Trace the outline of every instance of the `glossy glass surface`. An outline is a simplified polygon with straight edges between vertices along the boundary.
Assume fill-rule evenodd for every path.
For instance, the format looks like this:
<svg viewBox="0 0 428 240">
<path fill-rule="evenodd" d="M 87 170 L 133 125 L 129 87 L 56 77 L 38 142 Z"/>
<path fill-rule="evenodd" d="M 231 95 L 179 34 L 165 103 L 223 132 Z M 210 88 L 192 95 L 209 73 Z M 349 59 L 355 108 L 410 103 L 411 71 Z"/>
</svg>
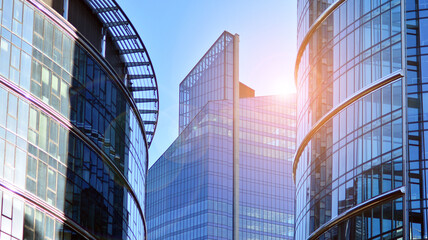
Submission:
<svg viewBox="0 0 428 240">
<path fill-rule="evenodd" d="M 306 237 L 323 224 L 349 209 L 378 195 L 399 187 L 403 185 L 402 158 L 402 140 L 401 80 L 391 85 L 378 90 L 357 101 L 335 116 L 329 121 L 314 135 L 301 156 L 296 172 L 297 199 L 296 212 L 296 236 Z M 393 99 L 399 99 L 392 104 Z"/>
<path fill-rule="evenodd" d="M 297 30 L 298 42 L 300 43 L 311 27 L 314 23 L 317 18 L 330 6 L 337 1 L 331 0 L 311 1 L 308 0 L 304 1 L 297 1 L 297 11 L 298 21 Z"/>
<path fill-rule="evenodd" d="M 407 110 L 403 109 L 402 80 L 397 80 L 383 87 L 363 94 L 363 96 L 342 109 L 341 105 L 358 91 L 363 91 L 373 83 L 377 83 L 393 72 L 402 69 L 401 14 L 401 1 L 382 1 L 347 0 L 336 9 L 324 21 L 311 37 L 305 49 L 299 66 L 297 83 L 298 95 L 297 141 L 299 147 L 303 147 L 303 153 L 298 157 L 295 175 L 296 190 L 296 239 L 305 239 L 325 224 L 348 210 L 384 193 L 405 185 L 403 169 L 403 117 Z M 399 224 L 383 229 L 380 223 L 378 207 L 342 222 L 330 229 L 319 238 L 324 239 L 376 239 L 382 237 L 400 238 L 403 228 L 402 201 L 395 200 L 400 207 L 396 207 L 400 211 L 390 221 L 401 221 Z M 324 118 L 328 112 L 339 107 L 339 112 L 330 118 L 313 135 L 308 135 L 317 122 Z M 310 16 L 320 16 L 318 8 L 309 8 Z M 299 145 L 307 135 L 311 137 L 306 145 Z M 323 5 L 325 1 L 314 1 L 313 5 Z"/>
<path fill-rule="evenodd" d="M 211 101 L 205 106 L 171 146 L 152 167 L 149 171 L 148 180 L 147 210 L 149 238 L 156 239 L 180 238 L 189 239 L 200 237 L 210 239 L 232 239 L 232 182 L 233 178 L 232 167 L 232 101 Z M 245 239 L 293 239 L 294 213 L 294 188 L 291 177 L 292 157 L 295 147 L 294 131 L 293 98 L 286 99 L 276 96 L 241 99 L 240 169 L 240 238 Z"/>
<path fill-rule="evenodd" d="M 367 210 L 340 223 L 329 230 L 319 237 L 320 240 L 333 239 L 356 239 L 360 240 L 365 239 L 369 240 L 376 239 L 403 239 L 403 198 L 392 201 L 388 201 L 383 204 Z"/>
<path fill-rule="evenodd" d="M 1 31 L 0 48 L 0 76 L 5 83 L 0 85 L 0 100 L 6 107 L 0 108 L 0 178 L 25 191 L 28 196 L 36 197 L 40 203 L 47 204 L 53 207 L 97 237 L 121 239 L 143 239 L 145 235 L 144 216 L 140 213 L 138 205 L 144 211 L 147 162 L 147 143 L 136 113 L 132 110 L 130 100 L 113 76 L 109 75 L 102 61 L 87 50 L 85 44 L 80 44 L 67 32 L 29 2 L 17 0 L 2 0 L 0 6 Z M 35 228 L 25 224 L 24 239 L 39 239 L 41 228 Z M 61 229 L 62 219 L 46 220 L 44 225 Z M 50 239 L 76 239 L 66 234 L 57 238 L 46 236 Z M 56 217 L 47 213 L 45 218 L 53 219 Z"/>
<path fill-rule="evenodd" d="M 240 239 L 294 239 L 294 195 L 295 189 L 292 178 L 292 159 L 295 148 L 295 95 L 290 95 L 285 98 L 280 96 L 271 96 L 240 99 L 240 203 Z M 228 116 L 229 121 L 232 122 L 232 116 Z M 227 128 L 231 130 L 231 125 Z M 231 108 L 231 104 L 227 107 Z"/>
<path fill-rule="evenodd" d="M 428 74 L 427 70 L 428 64 L 428 37 L 426 29 L 428 21 L 428 1 L 417 1 L 411 0 L 406 2 L 406 18 L 407 30 L 406 34 L 407 40 L 407 79 L 408 107 L 407 115 L 408 117 L 408 148 L 409 153 L 408 157 L 409 177 L 409 184 L 408 188 L 409 194 L 409 237 L 415 239 L 423 239 L 428 238 L 428 224 L 427 220 L 428 214 L 428 205 L 427 191 L 428 187 L 426 177 L 428 172 L 427 165 L 427 133 L 428 109 L 427 100 Z"/>
<path fill-rule="evenodd" d="M 179 111 L 179 132 L 181 132 L 208 102 L 214 100 L 224 100 L 233 98 L 233 38 L 234 36 L 227 32 L 224 32 L 213 45 L 199 62 L 180 84 L 179 100 L 180 104 Z"/>
<path fill-rule="evenodd" d="M 48 239 L 81 240 L 86 239 L 77 232 L 47 214 L 28 204 L 25 204 L 24 213 L 24 239 Z"/>
<path fill-rule="evenodd" d="M 232 53 L 233 41 L 227 43 L 225 52 L 223 47 L 232 35 L 225 33 L 217 41 L 204 57 L 180 85 L 180 135 L 150 169 L 148 175 L 147 205 L 148 233 L 150 239 L 232 239 L 233 177 L 233 112 L 232 105 L 233 57 Z M 294 188 L 291 177 L 292 158 L 295 148 L 295 96 L 283 97 L 275 96 L 240 98 L 240 131 L 239 135 L 240 147 L 240 172 L 239 225 L 240 239 L 293 239 L 294 213 Z"/>
<path fill-rule="evenodd" d="M 333 108 L 337 106 L 357 91 L 401 68 L 400 1 L 390 1 L 377 5 L 372 11 L 364 10 L 364 1 L 346 1 L 333 12 L 315 32 L 305 49 L 299 66 L 297 86 L 299 99 L 298 104 L 299 113 L 297 125 L 299 129 L 297 140 L 298 144 L 310 130 L 317 121 Z M 348 9 L 361 9 L 354 14 L 347 14 Z"/>
<path fill-rule="evenodd" d="M 9 239 L 18 240 L 23 239 L 23 235 L 24 229 L 23 230 L 24 216 L 24 201 L 21 199 L 14 196 L 14 194 L 8 191 L 3 191 L 4 189 L 0 187 L 0 204 L 2 207 L 0 211 L 1 213 L 1 221 L 0 234 L 5 238 Z"/>
</svg>

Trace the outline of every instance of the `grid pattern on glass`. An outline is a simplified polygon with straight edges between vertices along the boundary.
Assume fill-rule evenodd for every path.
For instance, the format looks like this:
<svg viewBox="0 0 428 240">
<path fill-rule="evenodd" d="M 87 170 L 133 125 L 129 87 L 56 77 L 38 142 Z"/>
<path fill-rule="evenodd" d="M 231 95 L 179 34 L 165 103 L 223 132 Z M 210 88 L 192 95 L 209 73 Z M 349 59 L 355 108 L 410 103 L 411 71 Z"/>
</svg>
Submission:
<svg viewBox="0 0 428 240">
<path fill-rule="evenodd" d="M 118 179 L 120 179 L 96 153 L 85 145 L 82 141 L 71 134 L 67 135 L 66 131 L 61 127 L 59 133 L 65 133 L 66 136 L 60 137 L 61 145 L 68 145 L 65 166 L 46 154 L 46 153 L 29 143 L 29 153 L 27 162 L 28 170 L 26 189 L 53 205 L 62 210 L 67 216 L 86 227 L 89 230 L 100 236 L 120 236 L 126 231 L 129 238 L 138 239 L 138 235 L 126 227 L 122 229 L 126 220 L 125 216 L 131 216 L 137 214 L 137 224 L 142 228 L 142 220 L 138 211 L 131 212 L 126 203 L 132 201 L 125 188 Z M 80 211 L 74 211 L 75 206 L 80 206 Z M 122 216 L 123 211 L 128 214 Z M 124 199 L 128 199 L 124 204 Z M 113 231 L 108 231 L 108 229 L 113 229 Z"/>
<path fill-rule="evenodd" d="M 338 105 L 354 93 L 375 81 L 401 68 L 400 1 L 387 2 L 368 12 L 361 10 L 358 15 L 347 15 L 347 9 L 357 9 L 362 8 L 363 3 L 351 1 L 346 1 L 324 21 L 328 24 L 321 26 L 315 33 L 306 48 L 301 61 L 298 76 L 298 91 L 299 95 L 298 106 L 301 110 L 298 119 L 298 142 L 300 142 L 318 120 L 334 107 Z"/>
<path fill-rule="evenodd" d="M 23 189 L 25 186 L 25 178 L 26 170 L 25 172 L 27 153 L 26 154 L 27 149 L 28 117 L 29 105 L 25 102 L 13 95 L 8 93 L 2 88 L 0 88 L 0 102 L 4 103 L 6 107 L 0 108 L 0 177 L 9 182 L 14 184 L 14 185 Z M 26 126 L 23 128 L 20 126 Z"/>
<path fill-rule="evenodd" d="M 21 99 L 0 88 L 0 99 L 7 103 L 8 107 L 4 111 L 5 118 L 0 121 L 0 162 L 1 167 L 0 176 L 15 185 L 30 192 L 62 211 L 69 217 L 96 234 L 101 235 L 115 234 L 121 237 L 123 230 L 123 223 L 129 221 L 119 213 L 126 212 L 127 218 L 134 219 L 128 223 L 135 225 L 126 231 L 129 237 L 135 239 L 144 234 L 143 222 L 137 207 L 114 171 L 91 149 L 79 139 L 49 117 Z M 15 122 L 26 122 L 27 128 L 22 128 L 18 134 Z M 80 206 L 81 210 L 75 211 L 73 206 Z M 110 233 L 106 232 L 108 228 L 116 230 Z M 93 212 L 86 211 L 91 208 Z M 124 204 L 123 199 L 128 199 Z M 15 115 L 16 119 L 9 115 Z"/>
<path fill-rule="evenodd" d="M 401 186 L 403 182 L 402 169 L 402 133 L 401 80 L 374 92 L 357 101 L 346 108 L 325 124 L 314 136 L 306 147 L 300 158 L 296 173 L 297 199 L 296 214 L 296 227 L 301 237 L 307 237 L 320 226 L 341 213 L 354 206 L 380 194 Z"/>
<path fill-rule="evenodd" d="M 295 95 L 285 96 L 271 96 L 240 99 L 240 223 L 240 238 L 245 239 L 294 239 L 294 197 L 295 189 L 292 178 L 292 159 L 295 149 L 295 123 L 296 115 Z M 233 116 L 229 116 L 230 122 Z"/>
<path fill-rule="evenodd" d="M 384 203 L 355 216 L 340 223 L 319 237 L 320 240 L 329 239 L 365 239 L 369 240 L 380 239 L 403 239 L 403 199 L 401 198 Z"/>
<path fill-rule="evenodd" d="M 301 43 L 305 35 L 306 35 L 316 19 L 330 6 L 337 1 L 333 0 L 311 1 L 305 0 L 307 1 L 297 1 L 297 13 L 298 18 L 297 23 L 298 23 L 297 28 L 297 43 Z M 352 1 L 354 0 L 347 0 Z"/>
<path fill-rule="evenodd" d="M 80 46 L 52 22 L 43 16 L 27 2 L 18 0 L 5 0 L 0 2 L 1 22 L 0 57 L 2 61 L 0 75 L 11 83 L 4 84 L 8 87 L 18 87 L 24 90 L 22 95 L 31 94 L 56 110 L 48 114 L 42 112 L 24 100 L 0 87 L 0 99 L 7 107 L 1 109 L 0 124 L 0 158 L 2 162 L 0 172 L 2 178 L 18 187 L 25 189 L 57 208 L 67 212 L 69 217 L 92 231 L 96 228 L 99 235 L 122 236 L 125 227 L 129 238 L 138 239 L 145 234 L 143 219 L 131 194 L 126 191 L 120 179 L 97 154 L 84 143 L 51 118 L 49 114 L 62 114 L 66 117 L 70 117 L 72 123 L 82 132 L 105 151 L 119 166 L 135 191 L 140 204 L 144 204 L 147 155 L 147 144 L 136 115 L 131 111 L 126 98 L 97 62 Z M 82 200 L 92 196 L 96 203 L 87 200 L 86 205 L 94 205 L 94 212 L 87 212 L 76 207 L 81 206 Z M 102 216 L 105 224 L 93 220 L 95 212 Z M 109 137 L 110 142 L 99 141 Z"/>
<path fill-rule="evenodd" d="M 202 108 L 208 101 L 217 100 L 232 99 L 233 95 L 232 87 L 233 83 L 233 40 L 234 36 L 228 32 L 224 32 L 207 52 L 204 56 L 180 84 L 179 101 L 179 132 L 183 131 L 185 127 L 189 124 Z"/>
<path fill-rule="evenodd" d="M 407 49 L 407 83 L 408 105 L 407 115 L 408 121 L 408 149 L 409 187 L 405 190 L 409 192 L 409 237 L 415 239 L 421 239 L 428 238 L 428 226 L 426 221 L 428 214 L 427 204 L 428 200 L 426 193 L 427 185 L 426 181 L 427 171 L 428 157 L 426 152 L 428 136 L 427 126 L 428 118 L 427 97 L 428 75 L 427 71 L 428 63 L 428 36 L 426 30 L 428 23 L 428 6 L 426 1 L 406 1 L 406 17 L 407 33 L 406 31 Z"/>
<path fill-rule="evenodd" d="M 118 48 L 121 55 L 121 59 L 125 62 L 125 66 L 128 74 L 127 79 L 130 83 L 130 88 L 141 116 L 144 122 L 144 126 L 147 137 L 148 144 L 151 144 L 157 124 L 159 107 L 158 101 L 158 93 L 157 82 L 152 63 L 145 47 L 142 41 L 134 27 L 120 7 L 114 0 L 84 0 L 88 4 L 98 16 L 104 27 L 109 33 L 116 47 Z"/>
<path fill-rule="evenodd" d="M 67 118 L 107 153 L 121 171 L 127 171 L 128 180 L 136 191 L 139 199 L 143 203 L 145 192 L 144 186 L 146 171 L 147 153 L 143 133 L 138 123 L 137 117 L 130 109 L 125 97 L 114 83 L 94 60 L 75 42 L 50 21 L 37 12 L 27 3 L 15 1 L 14 12 L 18 19 L 21 14 L 26 31 L 35 32 L 31 34 L 25 33 L 22 37 L 4 27 L 2 31 L 2 39 L 0 44 L 4 44 L 6 49 L 18 49 L 16 57 L 11 53 L 0 54 L 0 58 L 8 61 L 17 62 L 18 76 L 13 82 L 51 106 Z M 13 1 L 3 1 L 3 4 L 13 4 Z M 33 41 L 34 49 L 27 41 Z M 1 73 L 5 78 L 8 74 Z M 9 66 L 11 73 L 13 67 Z"/>
<path fill-rule="evenodd" d="M 149 171 L 148 180 L 147 212 L 149 238 L 160 239 L 173 236 L 181 238 L 205 237 L 218 239 L 219 238 L 232 238 L 232 101 L 210 101 L 181 133 L 179 137 L 152 167 Z M 240 122 L 242 127 L 240 135 L 241 149 L 240 156 L 242 164 L 240 169 L 241 175 L 241 195 L 240 231 L 243 239 L 260 238 L 268 237 L 272 239 L 293 239 L 293 220 L 294 188 L 291 178 L 291 163 L 290 159 L 295 146 L 295 106 L 290 96 L 287 105 L 285 99 L 277 96 L 240 99 Z"/>
<path fill-rule="evenodd" d="M 403 184 L 402 161 L 402 138 L 401 81 L 374 92 L 352 104 L 328 121 L 311 139 L 300 158 L 296 173 L 297 195 L 296 238 L 306 238 L 320 226 L 344 211 L 381 193 L 389 191 Z M 401 69 L 401 1 L 364 1 L 352 0 L 343 2 L 324 22 L 314 33 L 302 56 L 298 72 L 298 108 L 301 114 L 298 118 L 298 143 L 303 139 L 317 121 L 333 108 L 357 91 L 395 70 Z M 366 237 L 378 237 L 379 233 L 371 232 Z M 351 230 L 354 222 L 348 222 L 346 226 Z M 317 14 L 317 9 L 307 10 L 312 14 Z M 337 235 L 337 226 L 331 231 Z"/>
<path fill-rule="evenodd" d="M 213 151 L 208 136 L 210 130 L 207 105 L 181 133 L 177 139 L 151 168 L 148 173 L 147 206 L 147 222 L 149 238 L 154 239 L 162 239 L 174 236 L 178 238 L 188 239 L 212 236 L 231 235 L 231 214 L 232 206 L 230 201 L 232 197 L 231 188 L 226 185 L 232 181 L 232 173 L 229 166 L 221 171 L 222 183 L 215 184 L 215 178 L 212 171 L 220 170 L 219 165 L 206 160 Z M 222 143 L 221 147 L 231 146 L 231 141 Z M 226 152 L 224 152 L 225 161 L 231 162 L 231 157 L 227 157 Z M 208 188 L 213 186 L 222 185 L 221 189 Z M 224 200 L 219 202 L 215 196 Z M 215 231 L 215 228 L 223 230 Z M 227 151 L 232 153 L 231 148 Z"/>
<path fill-rule="evenodd" d="M 1 18 L 2 22 L 0 50 L 0 60 L 2 63 L 0 67 L 0 74 L 4 76 L 14 83 L 19 84 L 25 89 L 29 90 L 29 76 L 31 65 L 31 48 L 27 43 L 22 43 L 21 39 L 32 42 L 33 10 L 21 1 L 12 1 L 3 1 L 3 5 L 0 3 L 0 11 L 3 13 Z"/>
<path fill-rule="evenodd" d="M 46 57 L 46 53 L 33 49 L 31 92 L 42 100 L 50 105 L 65 116 L 70 118 L 70 121 L 88 135 L 92 141 L 98 144 L 116 163 L 118 168 L 123 171 L 127 163 L 126 154 L 129 147 L 135 154 L 140 146 L 134 145 L 129 136 L 129 121 L 136 117 L 132 112 L 126 98 L 119 89 L 96 62 L 80 47 L 74 42 L 70 42 L 67 36 L 61 32 L 56 32 L 54 42 L 59 38 L 66 42 L 64 46 L 72 46 L 66 49 L 69 59 L 64 59 L 63 62 L 71 62 L 72 70 L 68 72 Z M 50 22 L 39 14 L 35 14 L 35 28 L 34 39 L 38 38 L 38 32 L 45 32 L 44 37 L 39 37 L 41 46 L 46 46 L 52 37 L 46 37 L 46 29 Z M 144 163 L 146 158 L 139 161 Z"/>
<path fill-rule="evenodd" d="M 41 239 L 52 240 L 82 240 L 87 239 L 68 227 L 53 217 L 47 214 L 28 204 L 25 204 L 25 211 L 23 217 L 23 224 L 24 234 L 22 239 L 29 240 Z"/>
<path fill-rule="evenodd" d="M 12 192 L 7 191 L 3 191 L 3 189 L 0 189 L 0 233 L 3 238 L 16 240 L 23 239 L 23 234 L 24 212 L 24 203 L 21 199 L 14 197 Z"/>
</svg>

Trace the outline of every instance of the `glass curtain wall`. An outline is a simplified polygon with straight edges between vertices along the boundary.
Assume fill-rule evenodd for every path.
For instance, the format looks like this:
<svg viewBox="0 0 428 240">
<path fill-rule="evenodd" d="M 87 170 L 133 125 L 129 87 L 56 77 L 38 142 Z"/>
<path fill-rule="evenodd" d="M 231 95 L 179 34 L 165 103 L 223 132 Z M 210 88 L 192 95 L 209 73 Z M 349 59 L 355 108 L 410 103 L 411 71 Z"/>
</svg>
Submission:
<svg viewBox="0 0 428 240">
<path fill-rule="evenodd" d="M 207 103 L 208 101 L 217 100 L 232 100 L 233 96 L 233 52 L 234 36 L 228 32 L 224 32 L 180 84 L 179 89 L 179 132 L 181 132 Z"/>
<path fill-rule="evenodd" d="M 147 210 L 149 239 L 192 239 L 196 238 L 213 239 L 232 239 L 233 174 L 232 157 L 233 144 L 232 135 L 232 101 L 226 100 L 210 101 L 182 132 L 176 140 L 149 170 L 148 181 Z M 294 239 L 294 188 L 291 177 L 292 157 L 295 147 L 295 110 L 293 95 L 286 99 L 279 96 L 267 96 L 241 99 L 240 104 L 241 111 L 240 148 L 240 239 Z"/>
<path fill-rule="evenodd" d="M 428 21 L 427 15 L 428 11 L 428 2 L 421 0 L 410 0 L 406 2 L 406 38 L 407 42 L 406 46 L 407 88 L 407 94 L 408 108 L 407 112 L 408 120 L 408 171 L 408 186 L 406 190 L 408 191 L 409 227 L 409 237 L 415 239 L 424 239 L 428 238 L 428 226 L 427 219 L 428 215 L 427 182 L 427 155 L 426 150 L 428 147 L 426 139 L 427 133 L 425 126 L 428 119 L 428 104 L 426 104 L 428 99 L 426 88 L 427 88 L 427 59 L 428 36 L 426 32 Z"/>
<path fill-rule="evenodd" d="M 232 239 L 233 226 L 232 222 L 233 194 L 233 121 L 232 87 L 233 73 L 233 43 L 233 35 L 225 31 L 180 85 L 180 135 L 150 169 L 148 175 L 147 206 L 149 239 Z M 294 96 L 285 97 L 275 96 L 256 97 L 240 98 L 240 131 L 239 136 L 240 146 L 240 169 L 239 228 L 240 239 L 294 239 L 294 188 L 291 178 L 291 157 L 295 149 L 296 104 Z"/>
<path fill-rule="evenodd" d="M 116 239 L 144 239 L 146 234 L 144 217 L 145 179 L 147 168 L 147 142 L 136 113 L 131 108 L 132 100 L 121 90 L 119 80 L 107 69 L 105 60 L 82 40 L 77 40 L 69 30 L 66 22 L 52 21 L 53 9 L 36 7 L 35 1 L 1 0 L 0 5 L 1 34 L 0 45 L 0 101 L 3 105 L 0 109 L 0 199 L 2 205 L 1 234 L 15 239 L 84 239 L 89 238 Z"/>
<path fill-rule="evenodd" d="M 389 1 L 363 0 L 331 1 L 304 1 L 299 1 L 298 11 L 302 12 L 302 16 L 299 20 L 299 52 L 296 64 L 296 76 L 298 93 L 297 142 L 297 152 L 294 162 L 294 175 L 296 187 L 296 239 L 398 239 L 403 237 L 406 212 L 403 202 L 406 183 L 406 136 L 403 132 L 407 117 L 407 109 L 403 103 L 403 82 L 404 71 L 402 54 L 403 50 L 402 19 L 403 2 L 396 0 Z"/>
</svg>

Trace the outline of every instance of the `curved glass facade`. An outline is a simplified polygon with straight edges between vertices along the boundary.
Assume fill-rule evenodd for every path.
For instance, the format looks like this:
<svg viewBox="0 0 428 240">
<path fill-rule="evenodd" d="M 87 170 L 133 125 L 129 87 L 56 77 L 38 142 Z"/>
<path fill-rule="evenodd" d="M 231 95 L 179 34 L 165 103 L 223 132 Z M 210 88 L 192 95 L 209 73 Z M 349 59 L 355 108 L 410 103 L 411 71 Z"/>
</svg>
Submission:
<svg viewBox="0 0 428 240">
<path fill-rule="evenodd" d="M 397 0 L 385 1 L 347 0 L 349 1 L 301 1 L 299 4 L 305 17 L 299 18 L 299 38 L 301 53 L 296 69 L 298 96 L 298 131 L 297 135 L 298 149 L 294 162 L 294 174 L 296 186 L 296 239 L 379 239 L 383 238 L 394 239 L 403 237 L 405 213 L 403 209 L 405 194 L 391 195 L 406 184 L 405 167 L 406 151 L 406 137 L 403 131 L 407 119 L 405 115 L 407 110 L 403 95 L 405 80 L 402 55 L 403 37 L 401 28 L 403 3 Z M 317 18 L 325 14 L 325 18 Z"/>
<path fill-rule="evenodd" d="M 3 208 L 0 232 L 16 239 L 144 239 L 146 235 L 144 212 L 148 144 L 144 127 L 132 96 L 106 60 L 85 40 L 72 31 L 69 23 L 46 5 L 34 1 L 4 0 L 0 2 L 1 29 L 0 50 L 0 102 L 3 106 L 0 110 L 0 183 Z"/>
<path fill-rule="evenodd" d="M 310 5 L 304 1 L 299 2 L 299 11 L 306 14 L 300 20 L 299 40 L 302 44 L 296 71 L 298 90 L 298 149 L 294 161 L 294 174 L 297 191 L 296 222 L 296 239 L 428 239 L 428 225 L 426 221 L 428 214 L 426 152 L 426 119 L 428 110 L 426 106 L 426 61 L 428 37 L 426 33 L 428 6 L 428 1 L 402 0 L 348 0 L 329 3 L 332 11 L 320 13 L 319 8 L 309 6 L 328 6 L 322 1 L 314 1 Z M 321 16 L 328 15 L 318 21 L 311 16 Z"/>
</svg>

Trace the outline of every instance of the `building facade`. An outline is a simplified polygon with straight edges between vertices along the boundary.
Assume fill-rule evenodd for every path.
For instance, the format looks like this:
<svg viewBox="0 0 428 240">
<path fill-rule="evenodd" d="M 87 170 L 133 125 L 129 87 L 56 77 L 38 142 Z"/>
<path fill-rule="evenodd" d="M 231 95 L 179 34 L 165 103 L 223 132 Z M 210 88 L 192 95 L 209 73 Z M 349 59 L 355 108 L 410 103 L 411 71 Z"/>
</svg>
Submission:
<svg viewBox="0 0 428 240">
<path fill-rule="evenodd" d="M 233 239 L 233 99 L 233 44 L 238 44 L 234 35 L 224 32 L 180 85 L 180 135 L 149 170 L 147 184 L 147 201 L 148 235 L 150 239 Z M 254 91 L 240 82 L 239 120 L 239 239 L 293 239 L 294 213 L 294 188 L 291 176 L 292 158 L 295 147 L 295 103 L 294 96 L 274 96 L 254 97 Z"/>
<path fill-rule="evenodd" d="M 124 13 L 114 0 L 63 1 L 15 0 L 1 0 L 0 5 L 1 26 L 0 41 L 0 150 L 0 200 L 1 206 L 0 233 L 2 239 L 146 239 L 146 227 L 144 205 L 148 157 L 147 153 L 156 127 L 158 111 L 158 101 L 157 84 L 152 65 L 142 41 Z"/>
<path fill-rule="evenodd" d="M 293 174 L 296 186 L 296 239 L 428 239 L 427 184 L 425 126 L 427 108 L 426 101 L 426 46 L 428 39 L 426 33 L 428 2 L 423 0 L 392 0 L 388 1 L 366 0 L 311 1 L 301 0 L 298 4 L 298 36 L 299 48 L 295 70 L 298 93 L 297 148 L 293 166 Z"/>
</svg>

